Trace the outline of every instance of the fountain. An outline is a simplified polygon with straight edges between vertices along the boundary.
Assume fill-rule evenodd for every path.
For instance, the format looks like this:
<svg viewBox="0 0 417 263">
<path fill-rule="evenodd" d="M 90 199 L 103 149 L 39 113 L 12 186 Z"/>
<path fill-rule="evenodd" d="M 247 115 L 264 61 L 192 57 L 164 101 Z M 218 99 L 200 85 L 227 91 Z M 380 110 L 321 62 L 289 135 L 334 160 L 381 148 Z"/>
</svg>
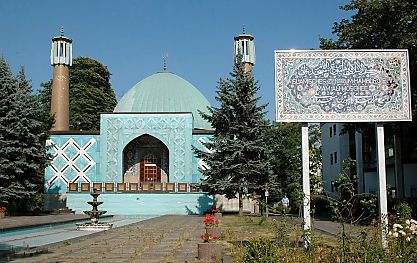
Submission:
<svg viewBox="0 0 417 263">
<path fill-rule="evenodd" d="M 99 217 L 107 212 L 108 211 L 99 210 L 96 208 L 104 202 L 101 202 L 97 201 L 97 197 L 101 194 L 95 188 L 91 195 L 93 197 L 93 201 L 86 202 L 92 206 L 92 210 L 90 211 L 83 211 L 86 215 L 90 216 L 91 220 L 91 223 L 78 223 L 76 224 L 77 228 L 77 230 L 107 230 L 111 228 L 112 228 L 113 224 L 109 223 L 99 223 Z"/>
</svg>

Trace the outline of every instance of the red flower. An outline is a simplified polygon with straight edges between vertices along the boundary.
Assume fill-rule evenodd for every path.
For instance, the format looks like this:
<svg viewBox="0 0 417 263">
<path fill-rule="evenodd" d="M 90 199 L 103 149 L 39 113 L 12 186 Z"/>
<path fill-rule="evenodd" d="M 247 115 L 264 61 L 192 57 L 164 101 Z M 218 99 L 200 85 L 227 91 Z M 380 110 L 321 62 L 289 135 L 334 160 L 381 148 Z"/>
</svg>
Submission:
<svg viewBox="0 0 417 263">
<path fill-rule="evenodd" d="M 218 240 L 219 238 L 218 234 L 215 234 L 218 232 L 213 232 L 212 230 L 218 226 L 219 222 L 220 221 L 211 214 L 206 214 L 204 219 L 203 222 L 205 225 L 205 233 L 199 236 L 205 242 L 209 242 Z"/>
</svg>

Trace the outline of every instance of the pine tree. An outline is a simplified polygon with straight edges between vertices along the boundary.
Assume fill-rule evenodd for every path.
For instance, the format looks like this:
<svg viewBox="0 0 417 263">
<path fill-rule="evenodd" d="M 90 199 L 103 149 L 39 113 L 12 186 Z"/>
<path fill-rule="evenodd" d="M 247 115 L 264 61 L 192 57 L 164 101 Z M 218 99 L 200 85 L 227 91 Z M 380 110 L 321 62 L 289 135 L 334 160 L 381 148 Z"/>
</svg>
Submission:
<svg viewBox="0 0 417 263">
<path fill-rule="evenodd" d="M 43 178 L 42 173 L 49 158 L 45 146 L 45 142 L 48 137 L 48 131 L 50 128 L 50 122 L 45 121 L 45 113 L 36 99 L 31 93 L 31 87 L 30 83 L 26 78 L 23 67 L 19 72 L 16 78 L 13 78 L 10 68 L 7 64 L 4 59 L 0 59 L 0 103 L 1 107 L 0 124 L 0 178 L 1 182 L 0 189 L 0 199 L 3 205 L 12 205 L 16 207 L 28 205 L 29 202 L 42 187 Z"/>
<path fill-rule="evenodd" d="M 224 80 L 220 78 L 216 99 L 221 104 L 218 108 L 210 106 L 208 114 L 202 113 L 202 117 L 210 122 L 215 130 L 214 136 L 206 146 L 213 151 L 208 153 L 195 149 L 196 155 L 204 159 L 210 168 L 201 172 L 207 177 L 202 184 L 208 188 L 210 194 L 224 194 L 228 199 L 239 197 L 239 215 L 243 214 L 243 195 L 248 191 L 252 192 L 263 193 L 266 185 L 269 181 L 271 171 L 265 133 L 268 128 L 264 110 L 266 105 L 256 106 L 259 99 L 255 97 L 260 87 L 254 81 L 252 74 L 245 72 L 243 63 L 236 63 L 231 74 L 231 78 Z"/>
</svg>

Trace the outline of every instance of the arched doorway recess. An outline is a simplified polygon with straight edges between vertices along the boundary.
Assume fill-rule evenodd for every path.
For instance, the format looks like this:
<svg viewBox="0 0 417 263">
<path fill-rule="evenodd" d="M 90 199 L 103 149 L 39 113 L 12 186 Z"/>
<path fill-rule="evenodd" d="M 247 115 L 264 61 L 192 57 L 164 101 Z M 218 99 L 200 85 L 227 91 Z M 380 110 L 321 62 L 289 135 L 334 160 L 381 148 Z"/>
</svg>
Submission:
<svg viewBox="0 0 417 263">
<path fill-rule="evenodd" d="M 155 183 L 165 183 L 169 182 L 169 153 L 168 149 L 162 141 L 150 135 L 142 135 L 129 143 L 125 148 L 123 152 L 123 182 L 132 183 L 139 183 L 140 187 L 142 187 L 144 183 L 148 184 L 152 190 Z"/>
</svg>

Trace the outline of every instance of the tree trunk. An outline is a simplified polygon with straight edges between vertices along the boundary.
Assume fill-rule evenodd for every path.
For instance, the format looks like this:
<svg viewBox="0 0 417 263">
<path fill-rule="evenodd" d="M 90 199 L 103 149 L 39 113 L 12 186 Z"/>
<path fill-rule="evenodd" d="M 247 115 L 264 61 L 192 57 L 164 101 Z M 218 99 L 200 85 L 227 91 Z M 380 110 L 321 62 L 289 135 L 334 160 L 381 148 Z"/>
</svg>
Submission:
<svg viewBox="0 0 417 263">
<path fill-rule="evenodd" d="M 242 216 L 243 216 L 243 195 L 241 190 L 239 190 L 239 214 L 237 215 Z"/>
</svg>

